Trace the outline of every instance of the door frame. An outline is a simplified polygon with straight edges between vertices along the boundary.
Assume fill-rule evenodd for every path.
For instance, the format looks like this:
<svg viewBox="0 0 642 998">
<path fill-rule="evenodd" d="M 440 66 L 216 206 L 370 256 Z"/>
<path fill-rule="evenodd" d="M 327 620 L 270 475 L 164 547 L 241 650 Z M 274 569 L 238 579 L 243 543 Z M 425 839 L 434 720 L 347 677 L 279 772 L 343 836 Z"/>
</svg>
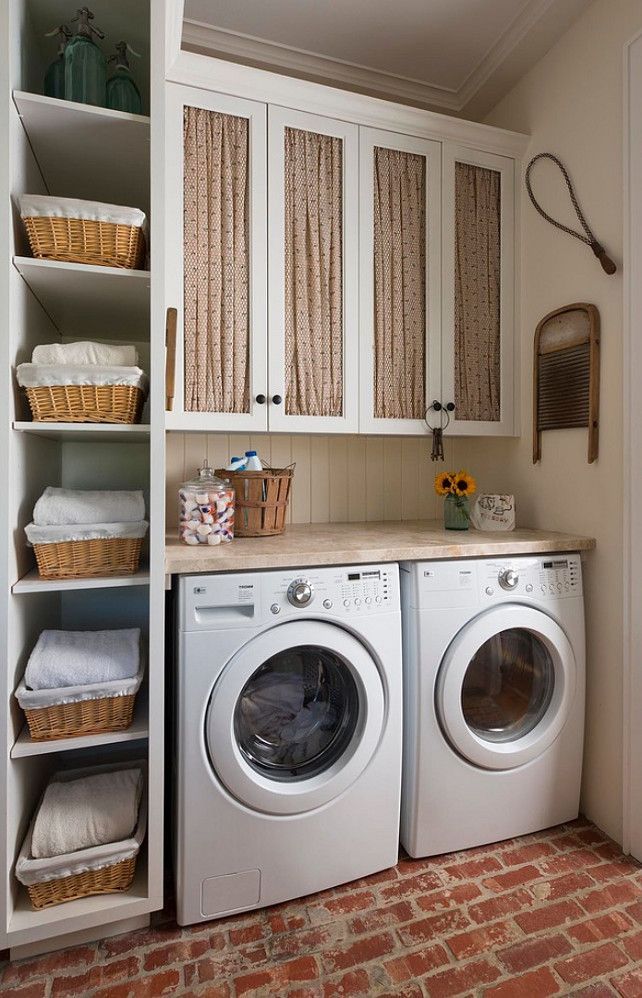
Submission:
<svg viewBox="0 0 642 998">
<path fill-rule="evenodd" d="M 622 373 L 623 419 L 623 674 L 623 850 L 642 861 L 642 726 L 638 723 L 642 712 L 642 664 L 639 659 L 642 646 L 642 615 L 638 612 L 642 602 L 642 509 L 632 498 L 642 493 L 642 454 L 638 445 L 640 425 L 642 421 L 642 397 L 638 389 L 642 378 L 642 343 L 636 334 L 642 324 L 642 31 L 624 45 L 624 110 L 623 149 L 624 180 L 623 241 L 623 369 Z"/>
</svg>

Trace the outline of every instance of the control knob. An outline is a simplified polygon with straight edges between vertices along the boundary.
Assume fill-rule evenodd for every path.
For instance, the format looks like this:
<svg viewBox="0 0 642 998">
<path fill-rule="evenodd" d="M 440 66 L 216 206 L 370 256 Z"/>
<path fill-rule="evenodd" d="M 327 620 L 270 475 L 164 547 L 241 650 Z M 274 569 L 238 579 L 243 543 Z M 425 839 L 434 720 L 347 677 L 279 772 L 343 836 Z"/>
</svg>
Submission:
<svg viewBox="0 0 642 998">
<path fill-rule="evenodd" d="M 498 581 L 503 590 L 509 591 L 515 589 L 519 581 L 519 576 L 517 572 L 512 569 L 506 569 L 500 573 Z"/>
<path fill-rule="evenodd" d="M 288 588 L 287 595 L 289 601 L 292 606 L 305 607 L 312 601 L 314 594 L 313 588 L 310 582 L 304 579 L 297 579 L 292 582 Z"/>
</svg>

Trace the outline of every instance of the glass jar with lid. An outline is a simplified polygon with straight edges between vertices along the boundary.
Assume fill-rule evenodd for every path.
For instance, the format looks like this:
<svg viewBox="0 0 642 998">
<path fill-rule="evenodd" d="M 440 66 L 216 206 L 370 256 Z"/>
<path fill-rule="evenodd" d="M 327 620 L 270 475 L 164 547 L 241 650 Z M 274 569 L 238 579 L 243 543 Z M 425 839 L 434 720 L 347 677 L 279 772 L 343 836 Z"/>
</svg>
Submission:
<svg viewBox="0 0 642 998">
<path fill-rule="evenodd" d="M 228 480 L 222 480 L 215 475 L 213 470 L 205 460 L 196 477 L 182 484 L 179 490 L 179 539 L 189 545 L 207 544 L 212 546 L 233 540 L 234 532 L 235 493 Z"/>
</svg>

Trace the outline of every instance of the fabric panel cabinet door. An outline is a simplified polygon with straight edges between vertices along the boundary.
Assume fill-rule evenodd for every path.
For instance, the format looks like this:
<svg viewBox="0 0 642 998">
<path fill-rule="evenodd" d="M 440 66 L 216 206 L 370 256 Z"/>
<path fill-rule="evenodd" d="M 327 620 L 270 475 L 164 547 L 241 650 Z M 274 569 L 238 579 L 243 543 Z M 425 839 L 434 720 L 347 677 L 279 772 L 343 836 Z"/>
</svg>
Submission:
<svg viewBox="0 0 642 998">
<path fill-rule="evenodd" d="M 440 370 L 441 165 L 439 143 L 367 128 L 360 128 L 360 426 L 361 432 L 426 434 L 424 415 L 433 398 L 439 398 Z"/>
<path fill-rule="evenodd" d="M 444 149 L 444 249 L 443 324 L 444 333 L 442 401 L 455 404 L 450 430 L 458 433 L 510 435 L 514 432 L 513 416 L 514 412 L 513 355 L 515 335 L 514 297 L 514 162 L 503 157 L 446 145 Z"/>
<path fill-rule="evenodd" d="M 267 396 L 266 263 L 266 105 L 168 84 L 167 91 L 167 238 L 172 250 L 167 255 L 167 300 L 178 309 L 177 384 L 184 387 L 177 394 L 177 409 L 166 418 L 169 428 L 263 430 L 267 428 L 267 405 L 255 400 Z"/>
<path fill-rule="evenodd" d="M 334 432 L 357 431 L 357 388 L 358 342 L 356 277 L 357 265 L 357 216 L 358 158 L 357 127 L 328 118 L 269 106 L 269 281 L 270 374 L 269 425 L 271 430 Z"/>
</svg>

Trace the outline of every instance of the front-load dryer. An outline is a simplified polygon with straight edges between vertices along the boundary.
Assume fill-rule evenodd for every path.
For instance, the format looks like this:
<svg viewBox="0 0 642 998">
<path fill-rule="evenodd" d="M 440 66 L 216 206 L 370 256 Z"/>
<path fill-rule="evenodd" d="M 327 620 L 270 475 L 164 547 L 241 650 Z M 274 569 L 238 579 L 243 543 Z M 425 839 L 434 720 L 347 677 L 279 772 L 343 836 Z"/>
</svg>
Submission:
<svg viewBox="0 0 642 998">
<path fill-rule="evenodd" d="M 412 857 L 436 855 L 521 835 L 578 817 L 582 763 L 585 686 L 585 635 L 580 556 L 565 555 L 401 564 L 405 699 L 401 842 Z"/>
<path fill-rule="evenodd" d="M 175 864 L 178 923 L 189 924 L 302 896 L 388 868 L 397 862 L 401 778 L 402 710 L 401 629 L 398 566 L 392 565 L 354 567 L 183 577 L 179 584 L 176 789 L 175 796 Z"/>
</svg>

